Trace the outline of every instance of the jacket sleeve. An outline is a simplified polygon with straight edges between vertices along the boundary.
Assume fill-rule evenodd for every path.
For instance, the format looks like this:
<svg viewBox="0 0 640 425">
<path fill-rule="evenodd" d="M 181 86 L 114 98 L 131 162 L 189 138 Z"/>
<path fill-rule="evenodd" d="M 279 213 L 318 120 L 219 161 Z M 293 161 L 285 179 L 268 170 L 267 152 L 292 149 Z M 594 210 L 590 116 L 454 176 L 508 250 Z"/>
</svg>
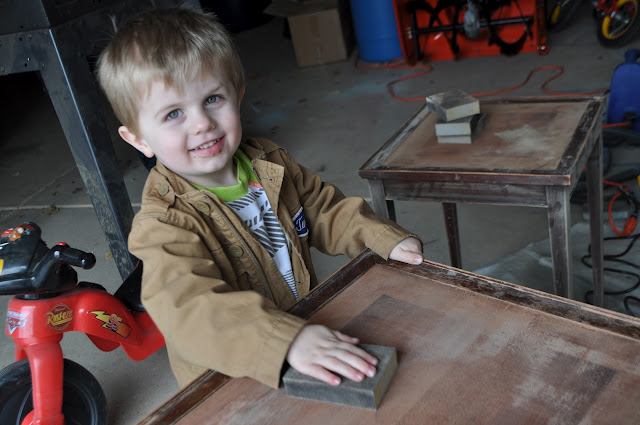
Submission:
<svg viewBox="0 0 640 425">
<path fill-rule="evenodd" d="M 267 299 L 252 291 L 236 291 L 221 279 L 220 271 L 197 233 L 169 223 L 156 217 L 140 218 L 140 213 L 135 222 L 129 238 L 129 250 L 143 261 L 142 301 L 167 342 L 185 361 L 207 369 L 213 369 L 233 377 L 247 376 L 273 387 L 278 387 L 281 371 L 289 346 L 306 322 L 301 319 L 281 311 Z"/>
<path fill-rule="evenodd" d="M 417 237 L 404 229 L 392 221 L 376 215 L 363 198 L 359 197 L 346 197 L 336 186 L 322 181 L 318 175 L 295 162 L 292 157 L 288 157 L 288 167 L 300 196 L 308 226 L 310 230 L 311 244 L 322 252 L 333 255 L 344 254 L 352 258 L 367 248 L 371 249 L 383 258 L 388 259 L 390 253 L 400 241 L 410 236 Z"/>
</svg>

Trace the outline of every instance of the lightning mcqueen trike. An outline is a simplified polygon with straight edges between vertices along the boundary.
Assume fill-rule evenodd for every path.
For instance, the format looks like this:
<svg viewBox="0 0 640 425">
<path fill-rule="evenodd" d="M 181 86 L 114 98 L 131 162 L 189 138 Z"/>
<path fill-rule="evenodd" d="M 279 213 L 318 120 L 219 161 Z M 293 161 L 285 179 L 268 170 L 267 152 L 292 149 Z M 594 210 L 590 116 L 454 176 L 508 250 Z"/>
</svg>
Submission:
<svg viewBox="0 0 640 425">
<path fill-rule="evenodd" d="M 103 351 L 111 351 L 121 346 L 132 360 L 143 360 L 164 345 L 164 339 L 140 303 L 141 264 L 112 296 L 99 284 L 78 281 L 77 273 L 71 266 L 89 269 L 95 265 L 95 256 L 61 243 L 49 248 L 41 238 L 41 229 L 34 223 L 27 222 L 5 231 L 0 235 L 0 295 L 13 295 L 9 302 L 6 323 L 6 332 L 15 342 L 15 362 L 0 371 L 0 425 L 107 425 L 107 402 L 101 386 L 88 370 L 74 362 L 64 358 L 60 343 L 65 332 L 76 331 L 85 333 L 97 348 Z"/>
</svg>

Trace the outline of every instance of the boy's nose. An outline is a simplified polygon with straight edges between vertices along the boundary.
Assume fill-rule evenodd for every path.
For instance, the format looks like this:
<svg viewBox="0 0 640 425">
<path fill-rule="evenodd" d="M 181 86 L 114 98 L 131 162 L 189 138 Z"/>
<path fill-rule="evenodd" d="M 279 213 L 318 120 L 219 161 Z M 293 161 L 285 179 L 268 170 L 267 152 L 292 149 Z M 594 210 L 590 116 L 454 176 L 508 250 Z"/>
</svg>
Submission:
<svg viewBox="0 0 640 425">
<path fill-rule="evenodd" d="M 215 121 L 209 116 L 205 113 L 200 112 L 196 114 L 193 118 L 192 126 L 192 130 L 194 134 L 199 134 L 203 132 L 209 131 L 211 129 L 215 127 Z"/>
</svg>

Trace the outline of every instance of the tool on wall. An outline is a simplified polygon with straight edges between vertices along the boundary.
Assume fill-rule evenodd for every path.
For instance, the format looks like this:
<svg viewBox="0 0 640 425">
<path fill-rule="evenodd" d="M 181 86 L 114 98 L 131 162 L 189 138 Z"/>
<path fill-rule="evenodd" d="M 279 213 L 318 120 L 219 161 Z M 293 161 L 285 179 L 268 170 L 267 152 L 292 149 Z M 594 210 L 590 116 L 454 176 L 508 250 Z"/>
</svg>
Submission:
<svg viewBox="0 0 640 425">
<path fill-rule="evenodd" d="M 399 16 L 399 20 L 410 22 L 407 31 L 405 43 L 405 54 L 408 49 L 407 43 L 412 44 L 411 50 L 415 50 L 413 60 L 422 61 L 428 55 L 426 51 L 429 47 L 438 48 L 426 45 L 436 38 L 445 37 L 451 54 L 455 58 L 469 54 L 470 51 L 479 52 L 478 45 L 494 46 L 495 52 L 486 54 L 498 54 L 513 55 L 522 51 L 526 41 L 534 42 L 534 32 L 540 32 L 540 28 L 534 31 L 536 9 L 529 6 L 526 13 L 517 0 L 409 0 L 403 5 L 398 1 L 398 15 L 407 15 L 410 19 L 403 19 Z M 510 29 L 505 33 L 504 26 L 520 29 Z M 470 43 L 473 47 L 465 47 Z"/>
</svg>

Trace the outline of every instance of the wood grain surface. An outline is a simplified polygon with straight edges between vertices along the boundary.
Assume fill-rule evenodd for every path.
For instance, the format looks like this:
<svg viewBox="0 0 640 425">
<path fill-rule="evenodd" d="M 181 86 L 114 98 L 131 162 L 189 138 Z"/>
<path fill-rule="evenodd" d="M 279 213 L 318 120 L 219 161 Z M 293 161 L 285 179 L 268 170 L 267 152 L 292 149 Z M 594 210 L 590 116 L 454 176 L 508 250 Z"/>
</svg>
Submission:
<svg viewBox="0 0 640 425">
<path fill-rule="evenodd" d="M 471 145 L 458 146 L 438 143 L 435 131 L 435 124 L 438 118 L 436 114 L 428 114 L 397 148 L 383 162 L 383 166 L 404 167 L 431 167 L 465 169 L 476 169 L 481 167 L 486 170 L 555 170 L 586 109 L 587 103 L 546 102 L 548 103 L 481 103 L 481 112 L 486 114 L 487 120 L 485 127 Z"/>
<path fill-rule="evenodd" d="M 426 268 L 377 264 L 336 294 L 309 318 L 311 322 L 324 324 L 361 338 L 363 343 L 392 346 L 398 350 L 398 369 L 378 411 L 289 398 L 282 387 L 276 391 L 250 379 L 232 379 L 217 388 L 176 423 L 184 425 L 197 424 L 421 424 L 639 424 L 640 420 L 640 344 L 638 320 L 572 301 L 442 266 Z"/>
</svg>

